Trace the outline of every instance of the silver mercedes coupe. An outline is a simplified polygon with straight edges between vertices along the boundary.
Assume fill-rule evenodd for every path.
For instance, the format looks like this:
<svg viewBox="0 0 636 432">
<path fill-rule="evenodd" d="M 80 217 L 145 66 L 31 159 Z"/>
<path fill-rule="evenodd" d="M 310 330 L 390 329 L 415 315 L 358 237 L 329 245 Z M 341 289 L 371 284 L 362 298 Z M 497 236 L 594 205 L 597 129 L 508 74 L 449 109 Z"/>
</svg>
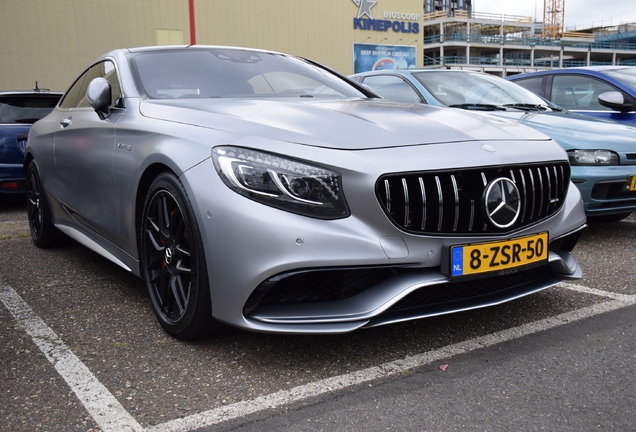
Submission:
<svg viewBox="0 0 636 432">
<path fill-rule="evenodd" d="M 587 225 L 579 191 L 571 183 L 567 155 L 551 138 L 517 123 L 447 108 L 390 102 L 326 67 L 309 60 L 275 52 L 232 47 L 182 46 L 114 50 L 96 60 L 76 79 L 50 115 L 35 123 L 29 135 L 24 162 L 28 200 L 27 208 L 33 242 L 40 247 L 51 247 L 65 234 L 146 281 L 155 316 L 166 331 L 179 339 L 194 339 L 217 333 L 227 324 L 252 331 L 295 334 L 342 333 L 368 327 L 499 304 L 582 276 L 582 270 L 571 252 Z"/>
</svg>

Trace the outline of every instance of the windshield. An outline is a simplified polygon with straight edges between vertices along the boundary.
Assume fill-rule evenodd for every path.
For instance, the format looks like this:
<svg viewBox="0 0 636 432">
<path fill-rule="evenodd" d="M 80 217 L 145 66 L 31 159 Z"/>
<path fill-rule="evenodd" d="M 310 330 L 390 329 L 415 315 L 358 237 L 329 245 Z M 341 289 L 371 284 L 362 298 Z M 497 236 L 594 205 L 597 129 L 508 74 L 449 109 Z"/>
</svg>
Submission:
<svg viewBox="0 0 636 432">
<path fill-rule="evenodd" d="M 460 71 L 428 71 L 412 73 L 440 102 L 446 105 L 459 105 L 472 104 L 501 106 L 506 105 L 535 105 L 543 107 L 549 107 L 543 99 L 518 85 L 504 79 L 492 75 L 484 74 L 468 73 Z"/>
<path fill-rule="evenodd" d="M 14 123 L 31 124 L 50 113 L 56 105 L 61 95 L 45 94 L 12 94 L 10 95 L 0 95 L 0 123 L 5 124 Z"/>
<path fill-rule="evenodd" d="M 338 97 L 368 97 L 355 87 L 343 79 L 328 71 L 299 58 L 280 54 L 238 49 L 211 49 L 191 48 L 177 50 L 144 52 L 133 56 L 132 61 L 140 87 L 148 98 L 211 98 L 254 97 Z"/>
<path fill-rule="evenodd" d="M 627 69 L 617 69 L 613 70 L 603 71 L 602 72 L 612 77 L 621 81 L 632 88 L 636 89 L 636 68 L 631 68 Z"/>
</svg>

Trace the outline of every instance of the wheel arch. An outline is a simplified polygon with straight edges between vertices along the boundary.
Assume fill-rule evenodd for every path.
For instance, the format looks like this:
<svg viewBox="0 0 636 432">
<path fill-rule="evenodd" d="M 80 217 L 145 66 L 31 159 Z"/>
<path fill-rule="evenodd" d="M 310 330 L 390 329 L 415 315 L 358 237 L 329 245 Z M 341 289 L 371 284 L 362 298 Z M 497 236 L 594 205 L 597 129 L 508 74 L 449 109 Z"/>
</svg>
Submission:
<svg viewBox="0 0 636 432">
<path fill-rule="evenodd" d="M 23 165 L 22 169 L 25 176 L 26 176 L 28 168 L 32 160 L 33 161 L 35 159 L 33 155 L 29 152 L 27 153 L 26 153 L 24 158 Z"/>
<path fill-rule="evenodd" d="M 162 172 L 170 172 L 174 174 L 174 171 L 166 165 L 161 163 L 154 163 L 146 168 L 146 169 L 140 178 L 135 199 L 135 218 L 136 234 L 138 250 L 141 252 L 141 232 L 142 216 L 144 208 L 146 196 L 155 178 L 157 178 Z"/>
</svg>

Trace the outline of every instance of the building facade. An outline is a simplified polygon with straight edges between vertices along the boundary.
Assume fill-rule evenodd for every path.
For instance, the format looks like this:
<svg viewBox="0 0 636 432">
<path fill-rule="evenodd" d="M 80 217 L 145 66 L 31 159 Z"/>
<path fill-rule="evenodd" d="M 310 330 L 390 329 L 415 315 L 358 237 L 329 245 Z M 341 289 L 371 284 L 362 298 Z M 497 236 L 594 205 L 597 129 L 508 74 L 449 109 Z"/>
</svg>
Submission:
<svg viewBox="0 0 636 432">
<path fill-rule="evenodd" d="M 446 66 L 479 70 L 503 76 L 539 69 L 602 64 L 636 64 L 636 25 L 622 25 L 615 29 L 601 28 L 564 34 L 560 39 L 540 38 L 541 25 L 529 17 L 482 13 L 473 10 L 475 0 L 91 0 L 0 0 L 0 91 L 32 89 L 37 81 L 39 87 L 54 90 L 65 90 L 90 62 L 102 54 L 117 48 L 157 45 L 185 45 L 189 44 L 239 46 L 279 51 L 313 59 L 346 75 L 371 69 Z"/>
<path fill-rule="evenodd" d="M 252 0 L 1 0 L 0 8 L 0 90 L 31 89 L 38 82 L 39 87 L 64 91 L 91 61 L 102 54 L 116 48 L 155 45 L 191 44 L 191 21 L 197 44 L 239 46 L 272 50 L 308 57 L 345 74 L 352 74 L 356 67 L 367 67 L 370 63 L 378 67 L 410 67 L 422 65 L 422 0 L 280 0 L 274 1 Z M 189 19 L 193 10 L 194 21 Z"/>
</svg>

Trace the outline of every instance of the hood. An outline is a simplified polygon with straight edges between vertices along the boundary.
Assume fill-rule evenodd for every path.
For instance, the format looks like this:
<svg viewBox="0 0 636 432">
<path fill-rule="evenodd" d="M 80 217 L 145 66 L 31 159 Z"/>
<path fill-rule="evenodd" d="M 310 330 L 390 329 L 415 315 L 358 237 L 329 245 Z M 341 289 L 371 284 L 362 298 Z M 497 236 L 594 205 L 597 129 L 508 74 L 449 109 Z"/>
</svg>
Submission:
<svg viewBox="0 0 636 432">
<path fill-rule="evenodd" d="M 379 99 L 316 100 L 284 99 L 227 99 L 214 99 L 145 100 L 140 103 L 141 114 L 147 117 L 241 134 L 328 148 L 351 149 L 382 148 L 448 142 L 506 140 L 547 140 L 546 136 L 516 122 L 505 121 L 494 118 L 486 118 L 450 108 L 403 104 Z"/>
<path fill-rule="evenodd" d="M 487 112 L 492 116 L 514 120 L 538 130 L 551 137 L 566 150 L 575 149 L 604 149 L 611 150 L 621 153 L 636 153 L 636 127 L 627 124 L 605 120 L 598 118 L 566 112 L 526 112 L 509 110 L 504 112 Z"/>
</svg>

